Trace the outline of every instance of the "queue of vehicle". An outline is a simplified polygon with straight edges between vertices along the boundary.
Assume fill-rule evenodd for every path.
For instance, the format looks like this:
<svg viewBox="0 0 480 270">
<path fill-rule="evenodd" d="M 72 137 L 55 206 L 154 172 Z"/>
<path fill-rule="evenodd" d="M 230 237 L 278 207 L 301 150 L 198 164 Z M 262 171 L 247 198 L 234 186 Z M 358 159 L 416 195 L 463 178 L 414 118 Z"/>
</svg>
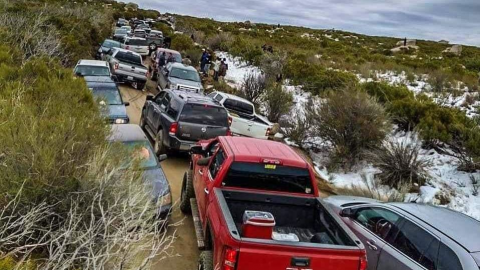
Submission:
<svg viewBox="0 0 480 270">
<path fill-rule="evenodd" d="M 109 122 L 123 125 L 112 125 L 112 133 L 108 139 L 111 143 L 122 143 L 136 156 L 142 157 L 141 167 L 143 180 L 150 188 L 159 218 L 167 219 L 172 207 L 172 199 L 169 184 L 159 164 L 172 151 L 190 153 L 190 167 L 183 177 L 180 210 L 193 217 L 198 246 L 201 251 L 198 268 L 204 270 L 223 269 L 227 270 L 260 269 L 312 270 L 317 269 L 394 270 L 420 269 L 445 270 L 480 270 L 480 223 L 466 215 L 443 208 L 413 203 L 383 203 L 365 198 L 338 196 L 320 199 L 314 171 L 309 163 L 287 145 L 266 139 L 272 134 L 273 123 L 256 114 L 254 105 L 239 97 L 220 92 L 204 95 L 197 69 L 176 61 L 166 62 L 156 74 L 159 92 L 156 96 L 148 96 L 142 111 L 140 125 L 131 125 L 119 120 L 126 105 L 119 97 L 115 82 L 128 82 L 138 89 L 143 89 L 149 75 L 141 55 L 129 47 L 118 48 L 112 39 L 100 47 L 99 53 L 106 61 L 80 60 L 74 70 L 75 75 L 84 77 L 94 95 L 112 109 L 108 113 Z M 116 114 L 113 106 L 123 106 L 122 113 Z M 145 25 L 145 21 L 134 21 L 134 26 Z M 158 57 L 158 52 L 169 52 L 158 48 L 154 55 Z M 127 41 L 139 38 L 123 37 Z M 116 25 L 125 26 L 123 20 Z"/>
</svg>

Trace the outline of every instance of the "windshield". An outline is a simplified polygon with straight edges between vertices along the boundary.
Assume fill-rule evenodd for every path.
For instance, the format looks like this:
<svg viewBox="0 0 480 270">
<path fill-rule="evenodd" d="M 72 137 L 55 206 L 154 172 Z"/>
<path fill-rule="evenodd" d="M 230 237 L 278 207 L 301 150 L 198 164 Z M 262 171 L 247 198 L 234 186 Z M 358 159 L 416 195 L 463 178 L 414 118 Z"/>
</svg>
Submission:
<svg viewBox="0 0 480 270">
<path fill-rule="evenodd" d="M 233 162 L 226 176 L 221 184 L 226 187 L 234 187 L 272 191 L 296 193 L 307 194 L 313 194 L 312 182 L 310 176 L 309 170 L 305 168 L 290 167 L 286 166 L 270 164 L 249 163 L 243 162 Z"/>
<path fill-rule="evenodd" d="M 76 67 L 75 72 L 76 75 L 85 76 L 110 76 L 110 72 L 108 68 L 107 67 L 95 66 L 85 66 L 81 65 Z"/>
<path fill-rule="evenodd" d="M 125 35 L 127 34 L 127 30 L 125 29 L 116 29 L 115 32 L 116 35 Z"/>
<path fill-rule="evenodd" d="M 228 116 L 227 112 L 224 108 L 220 107 L 215 107 L 206 105 L 198 104 L 186 104 L 184 107 L 179 120 L 184 122 L 200 124 L 211 126 L 228 127 Z"/>
<path fill-rule="evenodd" d="M 144 46 L 148 46 L 148 44 L 147 40 L 143 39 L 130 39 L 128 40 L 127 40 L 125 44 L 127 45 Z"/>
<path fill-rule="evenodd" d="M 133 64 L 142 65 L 142 61 L 141 56 L 128 52 L 118 51 L 118 52 L 115 56 L 115 58 L 121 61 Z"/>
<path fill-rule="evenodd" d="M 124 144 L 127 148 L 128 153 L 130 154 L 130 158 L 127 157 L 126 160 L 127 160 L 124 166 L 125 169 L 134 166 L 138 166 L 138 168 L 143 169 L 150 168 L 158 166 L 156 158 L 152 148 L 148 141 L 134 141 L 132 142 L 124 142 Z"/>
<path fill-rule="evenodd" d="M 253 107 L 252 105 L 238 100 L 232 99 L 228 99 L 223 103 L 224 107 L 231 111 L 238 113 L 244 114 L 253 115 Z"/>
<path fill-rule="evenodd" d="M 117 89 L 105 89 L 99 88 L 101 89 L 93 89 L 93 95 L 98 99 L 103 100 L 109 105 L 122 105 L 123 103 L 120 95 Z"/>
<path fill-rule="evenodd" d="M 120 43 L 116 41 L 110 40 L 105 40 L 103 44 L 102 45 L 103 47 L 110 48 L 120 48 Z"/>
<path fill-rule="evenodd" d="M 197 71 L 187 69 L 173 68 L 172 69 L 170 73 L 170 77 L 182 79 L 191 81 L 200 82 L 200 78 Z"/>
</svg>

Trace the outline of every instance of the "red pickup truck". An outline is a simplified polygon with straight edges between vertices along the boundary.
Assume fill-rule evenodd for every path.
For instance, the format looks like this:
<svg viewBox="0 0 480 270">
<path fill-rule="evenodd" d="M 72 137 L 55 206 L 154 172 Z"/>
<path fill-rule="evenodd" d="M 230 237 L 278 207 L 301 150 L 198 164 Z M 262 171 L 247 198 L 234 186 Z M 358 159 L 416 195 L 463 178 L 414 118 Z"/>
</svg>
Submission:
<svg viewBox="0 0 480 270">
<path fill-rule="evenodd" d="M 191 150 L 192 156 L 190 170 L 186 172 L 183 180 L 180 208 L 186 214 L 192 213 L 199 247 L 202 251 L 200 256 L 198 269 L 207 270 L 219 269 L 224 270 L 282 270 L 365 270 L 367 265 L 365 248 L 361 242 L 319 198 L 318 190 L 311 166 L 288 146 L 277 142 L 238 137 L 218 137 L 217 139 L 201 142 Z"/>
</svg>

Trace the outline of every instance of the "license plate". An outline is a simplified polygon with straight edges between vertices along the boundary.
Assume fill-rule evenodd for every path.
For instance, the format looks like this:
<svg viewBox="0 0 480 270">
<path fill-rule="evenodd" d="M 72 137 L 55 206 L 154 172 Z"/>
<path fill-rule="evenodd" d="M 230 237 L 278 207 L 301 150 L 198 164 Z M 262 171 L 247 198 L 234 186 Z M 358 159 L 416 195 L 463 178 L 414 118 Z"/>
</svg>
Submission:
<svg viewBox="0 0 480 270">
<path fill-rule="evenodd" d="M 131 76 L 127 76 L 127 80 L 133 80 L 133 77 Z"/>
</svg>

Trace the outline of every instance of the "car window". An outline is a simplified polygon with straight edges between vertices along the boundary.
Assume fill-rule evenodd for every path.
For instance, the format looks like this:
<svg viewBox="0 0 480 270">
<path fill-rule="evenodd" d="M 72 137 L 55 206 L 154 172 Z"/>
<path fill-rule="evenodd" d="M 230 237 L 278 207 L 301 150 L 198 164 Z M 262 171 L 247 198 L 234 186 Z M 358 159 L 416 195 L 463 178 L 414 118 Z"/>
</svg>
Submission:
<svg viewBox="0 0 480 270">
<path fill-rule="evenodd" d="M 180 117 L 180 121 L 190 123 L 200 124 L 204 125 L 222 127 L 228 127 L 228 115 L 226 110 L 222 107 L 211 106 L 202 104 L 190 104 L 185 105 L 182 110 Z"/>
<path fill-rule="evenodd" d="M 105 40 L 103 44 L 102 45 L 103 47 L 110 48 L 118 48 L 120 47 L 120 43 L 116 41 L 110 40 Z"/>
<path fill-rule="evenodd" d="M 462 270 L 463 268 L 461 264 L 459 259 L 455 253 L 443 243 L 440 243 L 439 251 L 438 256 L 438 261 L 437 270 Z"/>
<path fill-rule="evenodd" d="M 115 58 L 123 62 L 129 63 L 137 65 L 142 65 L 142 60 L 141 56 L 130 52 L 118 51 L 118 52 L 115 56 Z"/>
<path fill-rule="evenodd" d="M 171 99 L 170 94 L 166 93 L 165 97 L 162 99 L 161 104 L 161 105 L 164 109 L 167 108 L 168 105 Z"/>
<path fill-rule="evenodd" d="M 155 99 L 155 103 L 159 105 L 161 105 L 161 102 L 164 97 L 165 97 L 166 93 L 167 92 L 162 92 L 158 94 Z"/>
<path fill-rule="evenodd" d="M 237 100 L 233 99 L 226 99 L 223 105 L 230 111 L 237 113 L 252 115 L 253 115 L 254 111 L 253 107 L 251 104 Z"/>
<path fill-rule="evenodd" d="M 96 66 L 78 65 L 75 70 L 75 74 L 82 76 L 110 76 L 110 71 L 108 67 L 104 66 Z"/>
<path fill-rule="evenodd" d="M 223 96 L 219 94 L 215 97 L 215 101 L 216 100 L 220 102 L 223 98 Z"/>
<path fill-rule="evenodd" d="M 427 269 L 436 269 L 436 265 L 439 246 L 439 240 L 435 237 L 420 227 L 409 221 L 405 220 L 405 221 L 393 242 L 392 245 L 406 256 L 419 263 Z"/>
<path fill-rule="evenodd" d="M 223 151 L 224 150 L 220 148 L 217 152 L 217 153 L 213 158 L 213 160 L 210 165 L 209 168 L 210 173 L 212 180 L 216 177 L 218 172 L 223 164 L 225 160 L 225 156 Z"/>
<path fill-rule="evenodd" d="M 186 69 L 180 68 L 172 68 L 171 73 L 170 71 L 169 77 L 182 79 L 191 81 L 200 82 L 200 78 L 197 71 L 195 70 Z"/>
<path fill-rule="evenodd" d="M 214 92 L 207 95 L 207 97 L 209 97 L 213 99 L 215 97 L 216 93 Z"/>
<path fill-rule="evenodd" d="M 117 89 L 116 89 L 95 88 L 94 88 L 92 92 L 95 98 L 105 102 L 109 105 L 122 105 L 123 103 L 122 99 Z"/>
<path fill-rule="evenodd" d="M 394 212 L 381 208 L 368 207 L 370 208 L 362 208 L 358 210 L 355 214 L 354 219 L 364 227 L 374 234 L 387 241 L 387 242 L 391 242 L 398 232 L 398 228 L 402 219 L 402 218 Z"/>
<path fill-rule="evenodd" d="M 147 46 L 148 44 L 147 40 L 143 39 L 128 39 L 125 44 L 127 45 L 142 46 Z"/>
<path fill-rule="evenodd" d="M 172 99 L 170 103 L 170 105 L 167 110 L 167 114 L 174 119 L 176 119 L 178 115 L 178 113 L 180 109 L 180 104 L 177 100 L 173 99 Z"/>
</svg>

